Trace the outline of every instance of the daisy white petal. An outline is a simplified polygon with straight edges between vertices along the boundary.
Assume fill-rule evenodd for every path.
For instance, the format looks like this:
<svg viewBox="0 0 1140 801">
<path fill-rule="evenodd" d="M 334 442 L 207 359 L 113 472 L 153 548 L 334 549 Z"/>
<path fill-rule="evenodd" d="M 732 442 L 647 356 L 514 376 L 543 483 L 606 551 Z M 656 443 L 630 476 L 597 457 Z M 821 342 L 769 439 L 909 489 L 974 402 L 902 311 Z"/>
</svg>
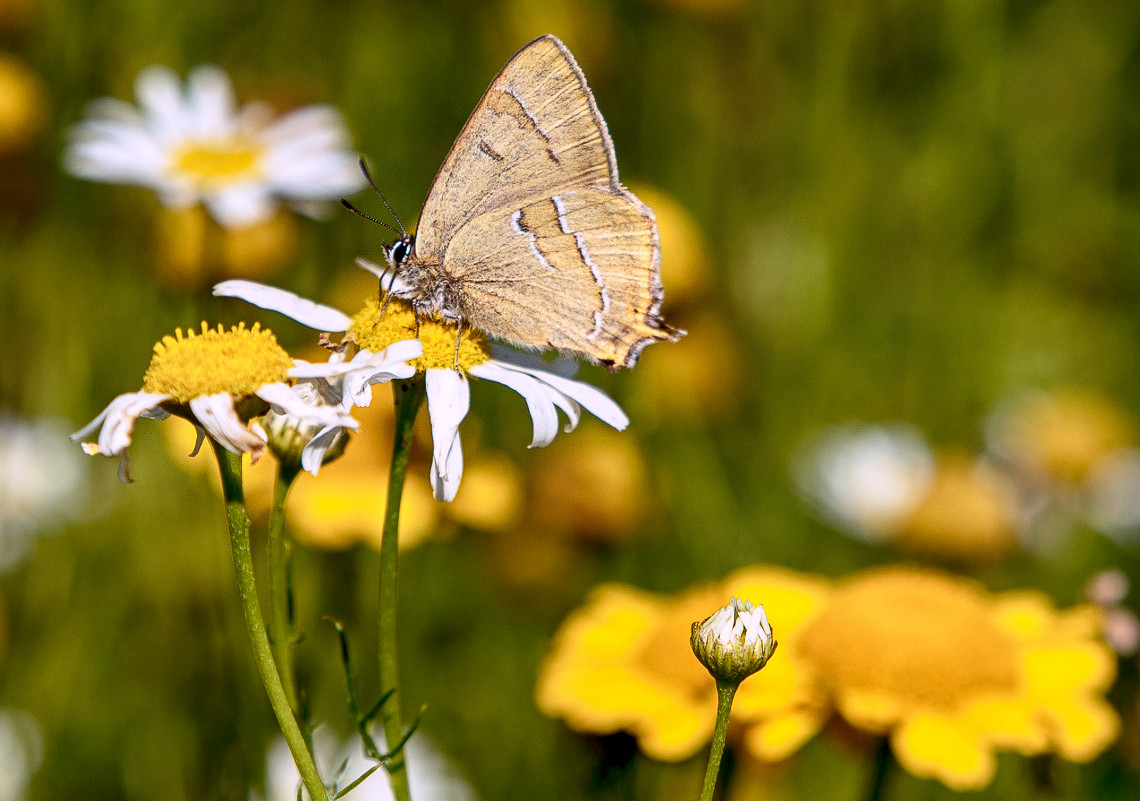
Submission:
<svg viewBox="0 0 1140 801">
<path fill-rule="evenodd" d="M 359 425 L 357 421 L 349 415 L 341 412 L 338 407 L 309 404 L 302 400 L 289 385 L 282 383 L 265 384 L 256 391 L 257 396 L 269 403 L 280 414 L 286 414 L 310 424 L 325 426 L 338 426 L 355 430 Z"/>
<path fill-rule="evenodd" d="M 246 183 L 228 185 L 223 188 L 204 195 L 203 200 L 214 218 L 226 228 L 240 228 L 266 221 L 273 216 L 274 206 L 268 185 L 250 182 Z"/>
<path fill-rule="evenodd" d="M 522 395 L 528 406 L 533 423 L 533 438 L 529 447 L 545 447 L 552 442 L 558 431 L 558 417 L 553 400 L 557 392 L 551 392 L 549 387 L 537 379 L 525 373 L 514 371 L 492 361 L 469 368 L 469 373 L 476 377 L 501 383 Z"/>
<path fill-rule="evenodd" d="M 572 399 L 601 420 L 619 431 L 625 429 L 629 423 L 629 418 L 619 406 L 606 393 L 587 383 L 570 379 L 549 371 L 529 368 L 500 362 L 505 368 L 530 375 Z"/>
<path fill-rule="evenodd" d="M 434 497 L 442 501 L 452 501 L 459 486 L 463 468 L 463 459 L 458 427 L 468 412 L 470 404 L 470 389 L 467 379 L 459 372 L 447 369 L 427 369 L 425 373 L 426 390 L 433 441 L 433 460 L 430 474 Z"/>
<path fill-rule="evenodd" d="M 184 139 L 187 129 L 183 108 L 182 95 L 177 76 L 167 68 L 159 66 L 151 66 L 141 72 L 135 81 L 135 93 L 147 123 L 148 128 L 159 142 L 168 146 L 180 142 Z"/>
<path fill-rule="evenodd" d="M 89 424 L 70 436 L 73 442 L 83 439 L 99 429 L 100 431 L 96 446 L 83 448 L 89 453 L 97 453 L 112 456 L 123 453 L 130 444 L 134 425 L 138 418 L 154 410 L 170 396 L 164 394 L 143 392 L 120 394 Z"/>
<path fill-rule="evenodd" d="M 319 470 L 324 462 L 325 456 L 328 451 L 341 435 L 343 428 L 339 426 L 327 426 L 315 435 L 305 446 L 302 451 L 301 462 L 302 469 L 314 475 L 318 475 Z"/>
<path fill-rule="evenodd" d="M 327 332 L 342 332 L 348 330 L 352 319 L 339 310 L 301 297 L 291 292 L 264 284 L 243 280 L 228 280 L 214 286 L 213 292 L 214 296 L 235 297 L 240 298 L 256 306 L 281 313 L 315 330 Z"/>
<path fill-rule="evenodd" d="M 197 420 L 213 439 L 233 454 L 250 453 L 252 461 L 256 462 L 266 449 L 266 439 L 264 433 L 258 428 L 247 427 L 240 419 L 235 411 L 233 397 L 227 393 L 199 396 L 190 400 L 189 405 Z"/>
<path fill-rule="evenodd" d="M 200 65 L 190 72 L 187 80 L 186 109 L 191 127 L 191 132 L 197 139 L 221 139 L 232 136 L 234 132 L 235 103 L 231 81 L 225 71 L 214 65 Z"/>
</svg>

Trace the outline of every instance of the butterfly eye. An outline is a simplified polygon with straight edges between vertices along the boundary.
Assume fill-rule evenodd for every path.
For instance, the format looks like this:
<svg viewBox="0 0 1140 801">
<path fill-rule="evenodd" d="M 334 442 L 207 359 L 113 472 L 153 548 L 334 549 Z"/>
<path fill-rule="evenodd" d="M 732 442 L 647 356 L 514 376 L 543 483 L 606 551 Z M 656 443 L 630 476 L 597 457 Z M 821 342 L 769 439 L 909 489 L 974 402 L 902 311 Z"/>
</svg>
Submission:
<svg viewBox="0 0 1140 801">
<path fill-rule="evenodd" d="M 409 256 L 411 244 L 410 238 L 405 237 L 396 241 L 391 247 L 388 254 L 393 264 L 403 264 Z"/>
</svg>

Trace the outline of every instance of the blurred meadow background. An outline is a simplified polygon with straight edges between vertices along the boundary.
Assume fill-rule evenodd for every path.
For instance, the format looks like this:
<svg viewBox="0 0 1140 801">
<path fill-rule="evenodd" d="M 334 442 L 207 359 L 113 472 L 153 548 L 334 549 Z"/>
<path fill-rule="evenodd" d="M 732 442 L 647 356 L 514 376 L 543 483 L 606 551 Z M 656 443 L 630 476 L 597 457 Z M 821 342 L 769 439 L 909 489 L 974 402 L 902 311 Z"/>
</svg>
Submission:
<svg viewBox="0 0 1140 801">
<path fill-rule="evenodd" d="M 1125 799 L 1140 796 L 1136 645 L 1140 540 L 1140 4 L 1089 0 L 837 3 L 728 0 L 499 0 L 487 3 L 225 2 L 2 0 L 0 14 L 0 539 L 0 799 L 266 799 L 267 755 L 278 737 L 241 622 L 215 466 L 207 453 L 189 460 L 194 431 L 184 420 L 140 421 L 132 448 L 134 485 L 119 485 L 113 460 L 91 459 L 65 440 L 118 394 L 139 389 L 154 343 L 180 326 L 261 321 L 293 355 L 316 354 L 314 333 L 282 316 L 209 295 L 212 282 L 233 277 L 265 281 L 352 312 L 375 290 L 375 280 L 352 264 L 358 254 L 379 260 L 388 232 L 335 206 L 317 220 L 282 207 L 266 222 L 222 229 L 200 208 L 168 209 L 148 189 L 83 181 L 62 168 L 69 130 L 99 96 L 135 103 L 134 78 L 151 64 L 185 75 L 207 62 L 229 73 L 238 103 L 265 100 L 279 113 L 315 102 L 335 105 L 389 200 L 410 229 L 437 168 L 486 86 L 510 55 L 538 34 L 556 33 L 578 57 L 615 143 L 622 180 L 655 209 L 661 230 L 666 320 L 691 332 L 681 343 L 651 346 L 634 370 L 613 375 L 586 364 L 577 376 L 610 392 L 633 420 L 620 435 L 591 417 L 544 449 L 527 450 L 531 424 L 520 397 L 492 383 L 477 384 L 463 434 L 468 467 L 454 504 L 431 500 L 426 413 L 405 496 L 399 593 L 405 714 L 425 706 L 421 731 L 480 799 L 696 799 L 709 737 L 671 751 L 653 748 L 649 729 L 535 697 L 558 631 L 608 581 L 667 600 L 747 567 L 776 565 L 835 589 L 877 565 L 918 565 L 990 602 L 1013 589 L 1042 592 L 1056 608 L 1088 611 L 1087 646 L 1107 665 L 1088 691 L 1112 706 L 1097 744 L 1025 757 L 999 747 L 996 775 L 975 788 L 897 768 L 882 798 L 1006 798 Z M 289 500 L 300 680 L 311 720 L 344 738 L 352 730 L 332 614 L 346 625 L 362 697 L 375 698 L 376 552 L 391 434 L 390 390 L 381 387 L 344 459 L 299 480 Z M 735 734 L 722 781 L 726 799 L 865 799 L 875 760 L 875 732 L 824 710 L 816 734 L 768 761 Z M 272 462 L 268 456 L 246 475 L 259 561 Z M 784 660 L 795 652 L 794 634 L 770 606 Z M 679 633 L 727 601 L 728 590 L 678 622 Z M 945 646 L 963 664 L 981 660 L 968 636 Z M 353 202 L 384 217 L 378 197 L 361 192 Z M 819 677 L 819 698 L 842 696 Z"/>
</svg>

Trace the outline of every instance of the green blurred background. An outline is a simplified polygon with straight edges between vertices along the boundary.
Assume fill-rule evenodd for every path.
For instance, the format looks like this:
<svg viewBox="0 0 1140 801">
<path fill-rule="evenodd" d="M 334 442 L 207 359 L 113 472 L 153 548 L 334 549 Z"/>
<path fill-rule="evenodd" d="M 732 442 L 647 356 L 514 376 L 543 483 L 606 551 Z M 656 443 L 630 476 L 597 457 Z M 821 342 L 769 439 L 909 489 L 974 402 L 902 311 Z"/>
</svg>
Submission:
<svg viewBox="0 0 1140 801">
<path fill-rule="evenodd" d="M 534 678 L 553 631 L 596 582 L 614 579 L 669 593 L 751 563 L 770 562 L 834 576 L 898 557 L 891 549 L 851 539 L 816 518 L 797 492 L 788 464 L 820 427 L 849 420 L 913 422 L 935 443 L 982 450 L 985 415 L 1022 387 L 1080 386 L 1132 413 L 1139 407 L 1140 235 L 1140 3 L 1088 0 L 835 3 L 658 0 L 462 3 L 301 2 L 279 3 L 24 0 L 0 3 L 0 48 L 33 75 L 42 101 L 25 138 L 7 142 L 0 160 L 0 408 L 26 418 L 55 416 L 76 430 L 117 394 L 138 389 L 153 343 L 180 325 L 262 319 L 292 351 L 313 343 L 311 333 L 280 318 L 209 297 L 208 283 L 165 270 L 164 213 L 150 192 L 75 180 L 59 168 L 67 129 L 99 95 L 133 101 L 133 78 L 150 63 L 185 72 L 208 61 L 231 73 L 239 101 L 267 99 L 280 109 L 320 101 L 338 106 L 394 208 L 413 221 L 439 163 L 490 79 L 510 55 L 537 34 L 557 33 L 577 55 L 611 129 L 624 181 L 664 195 L 688 222 L 666 236 L 665 268 L 669 322 L 722 336 L 685 370 L 666 369 L 669 344 L 650 348 L 633 374 L 585 367 L 579 377 L 602 386 L 630 410 L 641 504 L 615 536 L 550 535 L 541 508 L 522 512 L 510 531 L 488 532 L 436 511 L 431 528 L 446 534 L 404 552 L 400 587 L 404 697 L 409 711 L 427 704 L 423 727 L 486 799 L 693 798 L 703 764 L 659 765 L 636 755 L 628 738 L 585 739 L 535 709 Z M 188 474 L 164 443 L 163 425 L 140 422 L 132 450 L 136 485 L 119 486 L 112 461 L 90 460 L 80 520 L 49 525 L 26 558 L 0 576 L 7 632 L 0 672 L 0 706 L 33 714 L 42 732 L 43 761 L 28 787 L 27 799 L 244 799 L 261 782 L 275 727 L 244 638 L 221 502 L 202 472 Z M 315 719 L 347 731 L 341 668 L 327 613 L 346 623 L 365 695 L 373 690 L 376 552 L 362 544 L 343 550 L 295 549 L 299 673 Z M 377 257 L 385 232 L 343 212 L 322 221 L 291 219 L 293 244 L 265 279 L 329 303 L 340 303 L 360 254 Z M 1136 552 L 1080 525 L 1059 551 L 1021 554 L 971 570 L 993 588 L 1041 587 L 1063 606 L 1080 600 L 1084 580 L 1109 565 L 1140 579 Z M 525 503 L 539 503 L 532 477 L 546 455 L 525 450 L 530 428 L 521 399 L 501 387 L 479 386 L 464 444 L 507 456 L 518 469 Z M 791 797 L 861 798 L 866 761 L 834 744 L 816 740 L 778 778 Z M 1138 742 L 1126 737 L 1090 766 L 1066 769 L 1052 793 L 1065 798 L 1136 798 Z M 1030 797 L 1018 760 L 1008 756 L 984 798 Z M 1131 723 L 1136 663 L 1125 659 L 1113 697 Z M 901 776 L 895 798 L 950 797 L 941 785 Z"/>
</svg>

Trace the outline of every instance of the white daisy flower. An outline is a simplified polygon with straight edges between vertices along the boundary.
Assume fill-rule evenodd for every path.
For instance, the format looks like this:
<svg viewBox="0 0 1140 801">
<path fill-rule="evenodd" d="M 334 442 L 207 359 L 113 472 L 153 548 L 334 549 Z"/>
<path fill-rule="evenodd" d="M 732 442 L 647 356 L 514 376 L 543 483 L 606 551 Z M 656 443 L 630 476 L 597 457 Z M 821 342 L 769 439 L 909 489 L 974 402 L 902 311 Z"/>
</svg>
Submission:
<svg viewBox="0 0 1140 801">
<path fill-rule="evenodd" d="M 317 211 L 321 202 L 334 200 L 362 188 L 363 181 L 341 114 L 329 105 L 308 105 L 274 119 L 272 109 L 265 103 L 251 103 L 237 109 L 229 76 L 217 66 L 203 65 L 191 71 L 184 91 L 175 73 L 157 65 L 142 70 L 134 85 L 139 108 L 119 100 L 104 97 L 89 104 L 88 117 L 72 128 L 63 166 L 74 175 L 96 181 L 137 185 L 155 190 L 164 206 L 181 209 L 202 202 L 224 227 L 239 228 L 267 220 L 273 215 L 278 198 L 307 214 Z"/>
<path fill-rule="evenodd" d="M 425 354 L 415 362 L 416 369 L 424 373 L 433 441 L 433 458 L 430 477 L 435 499 L 450 502 L 458 489 L 463 469 L 463 457 L 458 428 L 471 406 L 468 376 L 504 384 L 524 396 L 534 424 L 531 448 L 547 446 L 558 433 L 560 408 L 568 418 L 564 431 L 570 432 L 578 425 L 582 407 L 618 430 L 624 430 L 630 421 L 620 407 L 601 390 L 557 372 L 566 362 L 546 364 L 539 359 L 492 346 L 479 330 L 463 328 L 455 370 L 457 327 L 428 318 L 416 321 L 409 305 L 393 298 L 381 316 L 378 301 L 371 299 L 355 317 L 272 286 L 236 279 L 215 285 L 214 295 L 238 297 L 260 307 L 277 311 L 317 330 L 333 333 L 350 332 L 361 353 L 371 354 L 417 333 Z M 371 398 L 367 385 L 356 391 L 350 382 L 346 394 L 357 405 L 367 405 Z"/>
<path fill-rule="evenodd" d="M 424 735 L 416 734 L 406 743 L 409 787 L 415 798 L 421 801 L 475 801 L 476 795 L 459 773 Z M 327 727 L 322 727 L 314 733 L 314 756 L 324 781 L 343 789 L 375 764 L 364 755 L 358 737 L 342 741 Z M 300 780 L 294 761 L 283 738 L 279 738 L 270 749 L 267 759 L 265 801 L 295 801 L 299 798 L 310 799 L 307 791 L 298 796 Z M 394 797 L 387 775 L 383 768 L 378 768 L 344 797 L 353 801 L 391 801 Z M 384 737 L 375 731 L 373 736 L 379 748 L 384 748 Z M 256 794 L 250 794 L 253 801 L 261 798 Z"/>
<path fill-rule="evenodd" d="M 0 709 L 0 765 L 4 766 L 0 773 L 0 801 L 19 801 L 27 797 L 27 790 L 31 778 L 39 769 L 43 760 L 43 735 L 38 722 L 29 714 L 18 710 Z"/>
<path fill-rule="evenodd" d="M 211 330 L 203 323 L 201 333 L 177 331 L 157 344 L 141 390 L 116 397 L 93 422 L 71 436 L 74 442 L 99 431 L 97 443 L 83 443 L 85 453 L 120 457 L 120 480 L 131 482 L 127 450 L 137 418 L 163 419 L 173 413 L 191 420 L 199 429 L 198 449 L 206 435 L 234 454 L 250 453 L 254 462 L 266 451 L 266 432 L 253 419 L 271 410 L 320 428 L 355 429 L 359 424 L 340 405 L 319 405 L 306 401 L 306 393 L 287 383 L 291 379 L 334 378 L 345 373 L 345 365 L 335 362 L 319 366 L 290 359 L 268 329 L 239 327 Z M 415 373 L 405 360 L 416 351 L 403 346 L 375 355 L 369 363 L 368 380 L 382 381 Z"/>
<path fill-rule="evenodd" d="M 870 542 L 880 542 L 887 538 L 924 498 L 932 483 L 935 472 L 934 455 L 920 432 L 906 423 L 880 426 L 836 426 L 824 432 L 797 460 L 794 470 L 800 490 L 825 518 L 838 527 Z"/>
<path fill-rule="evenodd" d="M 67 445 L 63 438 L 67 431 L 62 420 L 51 418 L 25 419 L 0 410 L 0 572 L 14 568 L 32 551 L 37 535 L 58 525 L 78 518 L 88 510 L 87 473 L 83 457 Z"/>
</svg>

